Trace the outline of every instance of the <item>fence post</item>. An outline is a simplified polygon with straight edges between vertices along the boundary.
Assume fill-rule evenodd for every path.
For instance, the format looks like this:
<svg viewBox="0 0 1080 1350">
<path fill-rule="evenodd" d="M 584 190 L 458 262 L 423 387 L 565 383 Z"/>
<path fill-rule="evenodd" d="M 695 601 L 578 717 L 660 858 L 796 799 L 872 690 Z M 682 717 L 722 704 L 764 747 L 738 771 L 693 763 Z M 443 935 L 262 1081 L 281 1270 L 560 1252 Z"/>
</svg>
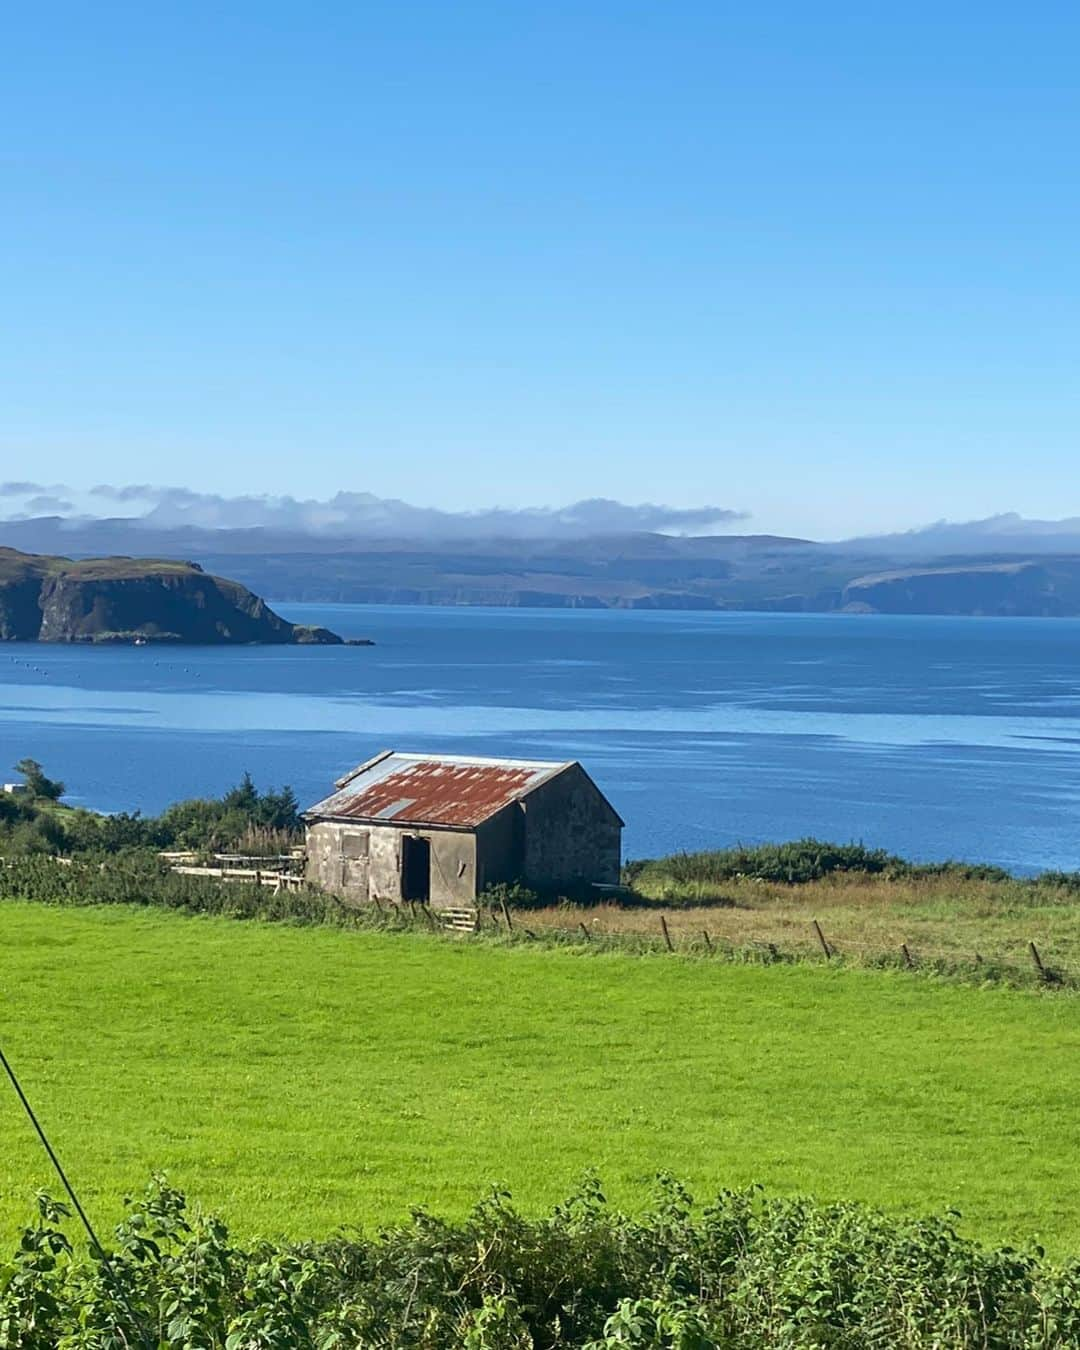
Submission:
<svg viewBox="0 0 1080 1350">
<path fill-rule="evenodd" d="M 914 969 L 914 962 L 907 946 L 906 943 L 901 943 L 901 951 L 903 955 L 906 966 L 910 969 Z"/>
<path fill-rule="evenodd" d="M 708 953 L 713 953 L 713 943 L 707 930 L 703 930 L 703 936 Z"/>
<path fill-rule="evenodd" d="M 661 913 L 660 918 L 660 923 L 664 938 L 669 952 L 674 952 L 675 949 L 669 931 L 665 916 Z"/>
<path fill-rule="evenodd" d="M 506 923 L 508 932 L 513 933 L 513 926 L 509 910 L 505 898 L 500 897 L 500 903 L 503 916 Z"/>
<path fill-rule="evenodd" d="M 579 922 L 579 927 L 586 941 L 591 942 L 592 938 L 588 929 L 583 922 Z"/>
<path fill-rule="evenodd" d="M 1044 981 L 1048 980 L 1048 975 L 1036 946 L 1032 940 L 1028 945 L 1032 960 L 1040 979 Z"/>
<path fill-rule="evenodd" d="M 827 960 L 831 959 L 832 952 L 825 938 L 820 925 L 816 918 L 812 920 L 812 925 L 818 938 L 826 959 Z"/>
</svg>

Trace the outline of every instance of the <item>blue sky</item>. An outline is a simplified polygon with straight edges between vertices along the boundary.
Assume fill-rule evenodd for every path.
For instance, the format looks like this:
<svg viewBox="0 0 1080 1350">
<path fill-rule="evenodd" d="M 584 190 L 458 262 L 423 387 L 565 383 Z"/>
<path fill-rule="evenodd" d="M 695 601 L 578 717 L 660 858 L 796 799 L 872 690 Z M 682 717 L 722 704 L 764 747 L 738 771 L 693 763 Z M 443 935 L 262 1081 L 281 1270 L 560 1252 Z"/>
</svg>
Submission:
<svg viewBox="0 0 1080 1350">
<path fill-rule="evenodd" d="M 750 511 L 754 528 L 825 536 L 1017 510 L 1036 517 L 1079 514 L 1077 365 L 1080 354 L 1080 96 L 1076 74 L 1080 13 L 1074 6 L 652 3 L 404 3 L 58 4 L 45 1 L 9 10 L 0 62 L 0 476 L 70 483 L 180 483 L 219 493 L 368 491 L 451 508 L 556 503 L 597 495 L 691 506 L 705 501 Z"/>
</svg>

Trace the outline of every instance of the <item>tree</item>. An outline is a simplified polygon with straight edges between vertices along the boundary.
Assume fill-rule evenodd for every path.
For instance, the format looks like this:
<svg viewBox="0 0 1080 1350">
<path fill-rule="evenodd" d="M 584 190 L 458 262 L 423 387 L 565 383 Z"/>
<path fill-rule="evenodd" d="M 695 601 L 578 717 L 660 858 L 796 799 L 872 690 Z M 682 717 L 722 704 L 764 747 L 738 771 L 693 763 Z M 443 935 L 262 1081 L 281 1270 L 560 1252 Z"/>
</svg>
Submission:
<svg viewBox="0 0 1080 1350">
<path fill-rule="evenodd" d="M 259 799 L 256 815 L 259 823 L 271 829 L 295 832 L 302 828 L 302 823 L 298 801 L 291 787 L 285 786 L 279 792 L 269 789 L 262 793 Z"/>
<path fill-rule="evenodd" d="M 15 771 L 23 775 L 25 792 L 30 798 L 37 800 L 58 801 L 64 794 L 66 789 L 63 782 L 51 779 L 46 776 L 40 763 L 28 757 L 19 761 L 15 766 Z"/>
<path fill-rule="evenodd" d="M 258 808 L 259 800 L 259 794 L 249 772 L 245 772 L 240 784 L 225 794 L 221 800 L 221 805 L 225 811 L 240 811 L 249 816 L 253 816 Z"/>
</svg>

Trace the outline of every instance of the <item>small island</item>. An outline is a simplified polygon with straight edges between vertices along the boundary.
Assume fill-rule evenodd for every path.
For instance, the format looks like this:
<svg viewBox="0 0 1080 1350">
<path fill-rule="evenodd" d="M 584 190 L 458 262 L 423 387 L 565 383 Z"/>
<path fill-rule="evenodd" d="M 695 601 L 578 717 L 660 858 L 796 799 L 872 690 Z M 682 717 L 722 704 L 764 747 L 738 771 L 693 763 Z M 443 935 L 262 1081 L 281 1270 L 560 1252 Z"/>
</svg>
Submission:
<svg viewBox="0 0 1080 1350">
<path fill-rule="evenodd" d="M 209 574 L 194 562 L 124 557 L 93 558 L 77 561 L 65 557 L 31 554 L 0 547 L 0 640 L 64 643 L 177 643 L 211 645 L 248 644 L 300 644 L 343 645 L 343 638 L 327 629 L 293 624 L 280 617 L 262 599 L 237 582 Z"/>
</svg>

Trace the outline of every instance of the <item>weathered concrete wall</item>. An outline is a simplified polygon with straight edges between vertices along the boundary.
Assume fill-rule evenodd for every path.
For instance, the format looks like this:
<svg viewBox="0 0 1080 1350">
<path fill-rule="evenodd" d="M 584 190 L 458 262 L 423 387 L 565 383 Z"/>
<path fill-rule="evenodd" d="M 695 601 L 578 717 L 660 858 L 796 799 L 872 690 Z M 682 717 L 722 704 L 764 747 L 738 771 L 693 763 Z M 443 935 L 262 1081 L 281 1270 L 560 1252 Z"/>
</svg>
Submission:
<svg viewBox="0 0 1080 1350">
<path fill-rule="evenodd" d="M 621 824 L 617 815 L 582 769 L 576 765 L 540 787 L 526 798 L 523 804 L 525 823 L 525 859 L 524 876 L 527 883 L 541 889 L 560 886 L 577 887 L 592 883 L 617 884 L 620 878 L 621 862 Z"/>
<path fill-rule="evenodd" d="M 470 903 L 476 898 L 476 839 L 470 832 L 410 829 L 395 826 L 321 822 L 308 826 L 306 879 L 343 898 L 358 904 L 376 900 L 399 902 L 402 897 L 402 839 L 407 835 L 428 839 L 431 847 L 430 901 L 434 907 Z"/>
<path fill-rule="evenodd" d="M 400 831 L 387 827 L 370 827 L 370 842 L 368 875 L 369 899 L 383 901 L 401 901 L 401 850 Z"/>
<path fill-rule="evenodd" d="M 515 803 L 483 823 L 477 830 L 477 888 L 479 893 L 489 886 L 502 882 L 514 882 L 523 878 L 525 866 L 524 849 L 524 814 L 520 804 Z"/>
<path fill-rule="evenodd" d="M 370 842 L 368 827 L 362 825 L 344 826 L 328 822 L 321 822 L 308 827 L 307 835 L 307 853 L 306 876 L 309 881 L 356 903 L 366 903 L 369 898 L 369 864 Z"/>
</svg>

